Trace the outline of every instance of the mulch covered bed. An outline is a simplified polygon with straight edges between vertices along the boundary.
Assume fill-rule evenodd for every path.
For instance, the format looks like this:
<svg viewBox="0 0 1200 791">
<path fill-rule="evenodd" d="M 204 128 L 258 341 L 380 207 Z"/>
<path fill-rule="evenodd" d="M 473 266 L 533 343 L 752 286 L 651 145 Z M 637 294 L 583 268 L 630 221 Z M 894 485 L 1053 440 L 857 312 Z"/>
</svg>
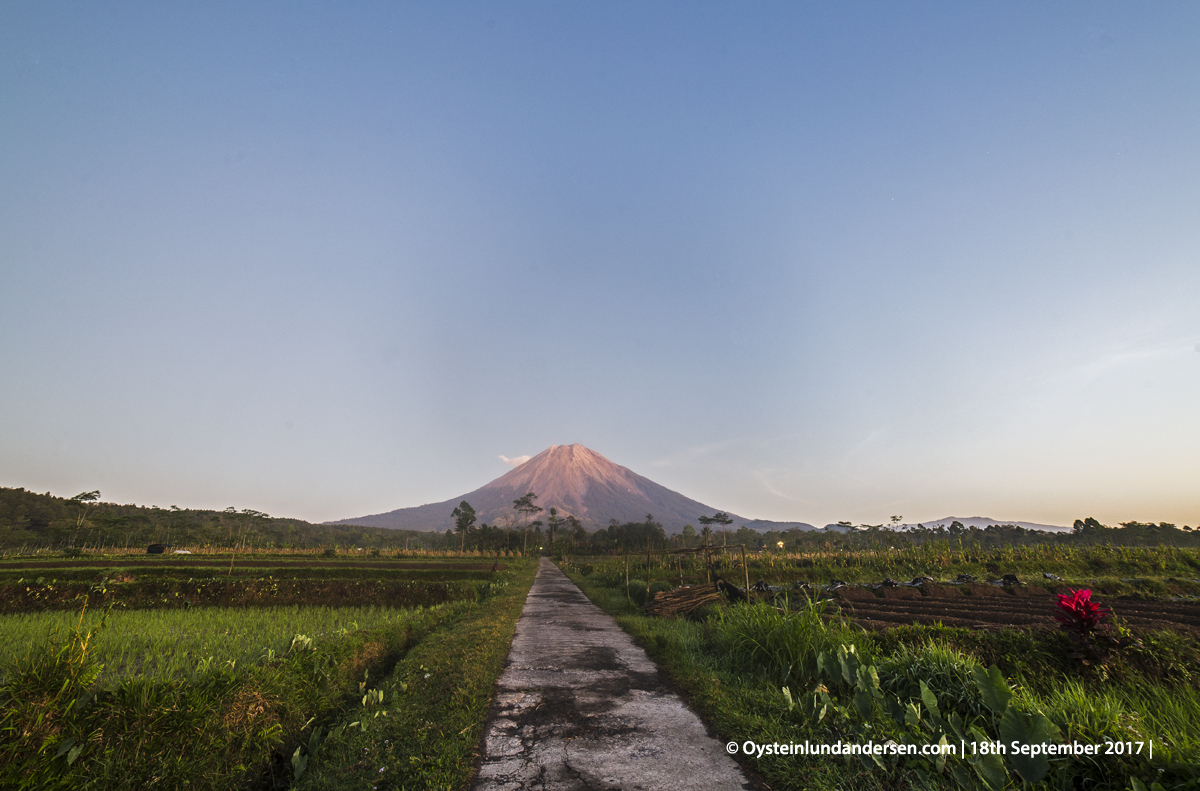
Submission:
<svg viewBox="0 0 1200 791">
<path fill-rule="evenodd" d="M 832 593 L 833 600 L 839 604 L 845 616 L 866 627 L 884 629 L 898 625 L 940 623 L 946 626 L 973 628 L 1035 628 L 1058 629 L 1056 598 L 1052 592 L 1033 586 L 1012 586 L 1012 590 L 985 584 L 953 585 L 927 584 L 919 587 L 880 588 L 881 596 L 871 589 L 856 587 L 839 588 Z M 1169 629 L 1200 635 L 1200 603 L 1176 601 L 1153 601 L 1112 598 L 1101 602 L 1131 627 L 1156 630 Z"/>
</svg>

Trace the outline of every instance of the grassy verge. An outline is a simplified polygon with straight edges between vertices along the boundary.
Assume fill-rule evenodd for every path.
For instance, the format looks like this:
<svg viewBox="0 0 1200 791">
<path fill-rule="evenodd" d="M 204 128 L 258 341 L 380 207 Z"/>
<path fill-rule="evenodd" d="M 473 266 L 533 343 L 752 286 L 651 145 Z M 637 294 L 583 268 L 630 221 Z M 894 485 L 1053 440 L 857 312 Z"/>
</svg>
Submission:
<svg viewBox="0 0 1200 791">
<path fill-rule="evenodd" d="M 506 591 L 472 607 L 466 616 L 415 646 L 380 683 L 369 682 L 362 689 L 362 700 L 323 735 L 304 747 L 296 757 L 305 767 L 295 787 L 299 789 L 464 789 L 474 773 L 477 751 L 497 679 L 504 668 L 512 637 L 536 569 L 536 562 L 516 573 L 516 580 Z"/>
<path fill-rule="evenodd" d="M 973 755 L 940 761 L 923 757 L 825 758 L 761 755 L 742 759 L 777 789 L 865 788 L 1005 788 L 1036 784 L 1040 787 L 1106 789 L 1200 787 L 1200 762 L 1196 760 L 1200 699 L 1193 687 L 1199 647 L 1194 640 L 1168 634 L 1147 634 L 1102 665 L 1083 666 L 1062 634 L 1009 630 L 990 632 L 915 626 L 874 634 L 823 616 L 816 607 L 784 615 L 769 606 L 715 607 L 695 621 L 649 618 L 625 597 L 624 581 L 568 572 L 590 598 L 618 620 L 673 679 L 723 741 L 768 743 L 895 743 L 921 745 L 998 740 L 1007 745 L 1075 741 L 1088 744 L 1155 742 L 1154 756 L 1105 753 L 1088 757 L 1059 757 L 1045 762 Z"/>
</svg>

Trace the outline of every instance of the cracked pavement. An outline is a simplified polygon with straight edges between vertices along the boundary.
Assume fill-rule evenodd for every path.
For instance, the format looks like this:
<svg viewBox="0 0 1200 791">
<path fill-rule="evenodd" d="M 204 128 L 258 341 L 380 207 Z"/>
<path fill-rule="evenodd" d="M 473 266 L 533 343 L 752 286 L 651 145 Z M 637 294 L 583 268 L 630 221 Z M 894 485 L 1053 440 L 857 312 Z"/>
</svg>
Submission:
<svg viewBox="0 0 1200 791">
<path fill-rule="evenodd" d="M 595 606 L 549 559 L 543 558 L 524 608 L 490 714 L 475 791 L 515 791 L 526 788 L 541 791 L 634 791 L 638 789 L 751 789 L 756 788 L 691 710 L 665 685 L 656 666 L 611 617 Z"/>
</svg>

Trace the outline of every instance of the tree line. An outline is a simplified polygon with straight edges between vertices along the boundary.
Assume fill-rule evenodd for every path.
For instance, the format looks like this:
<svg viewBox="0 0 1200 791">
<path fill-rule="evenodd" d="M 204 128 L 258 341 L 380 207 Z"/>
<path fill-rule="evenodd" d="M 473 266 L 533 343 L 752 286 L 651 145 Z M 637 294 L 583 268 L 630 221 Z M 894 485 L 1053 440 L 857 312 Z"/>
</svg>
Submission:
<svg viewBox="0 0 1200 791">
<path fill-rule="evenodd" d="M 103 503 L 99 491 L 83 492 L 69 499 L 0 486 L 0 551 L 29 545 L 68 549 L 135 548 L 154 543 L 236 549 L 306 548 L 467 550 L 519 554 L 587 554 L 745 544 L 749 550 L 824 551 L 916 546 L 935 541 L 960 541 L 985 549 L 1013 545 L 1118 546 L 1159 546 L 1200 547 L 1200 530 L 1164 523 L 1126 522 L 1109 527 L 1090 517 L 1074 521 L 1073 530 L 1055 533 L 1026 529 L 1016 525 L 966 526 L 956 521 L 950 525 L 896 530 L 893 526 L 840 523 L 837 530 L 801 530 L 759 531 L 743 526 L 732 528 L 733 520 L 724 512 L 696 517 L 698 529 L 690 524 L 669 535 L 651 513 L 640 521 L 611 520 L 607 526 L 591 532 L 573 515 L 537 506 L 538 495 L 530 491 L 513 501 L 513 513 L 492 524 L 478 522 L 476 511 L 464 500 L 451 513 L 454 527 L 443 533 L 350 525 L 323 525 L 290 518 L 277 518 L 253 509 L 210 510 Z"/>
</svg>

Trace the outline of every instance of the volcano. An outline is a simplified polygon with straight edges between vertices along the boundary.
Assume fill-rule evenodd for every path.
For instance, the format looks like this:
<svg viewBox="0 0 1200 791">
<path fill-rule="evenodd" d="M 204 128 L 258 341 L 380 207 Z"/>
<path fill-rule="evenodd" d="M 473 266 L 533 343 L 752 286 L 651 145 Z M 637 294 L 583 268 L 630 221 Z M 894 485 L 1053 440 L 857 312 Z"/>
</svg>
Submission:
<svg viewBox="0 0 1200 791">
<path fill-rule="evenodd" d="M 678 531 L 687 523 L 699 528 L 698 516 L 713 514 L 718 510 L 666 488 L 630 470 L 579 444 L 552 446 L 504 475 L 475 490 L 442 502 L 338 521 L 331 523 L 418 530 L 444 530 L 453 526 L 452 510 L 464 499 L 475 509 L 479 521 L 497 524 L 511 518 L 516 525 L 520 520 L 512 506 L 514 500 L 531 491 L 537 495 L 536 504 L 547 510 L 556 507 L 560 516 L 574 515 L 590 530 L 607 526 L 612 518 L 622 522 L 641 522 L 650 514 L 669 532 Z M 748 520 L 731 513 L 732 529 L 745 525 L 756 529 L 815 528 L 805 523 L 783 523 Z"/>
</svg>

